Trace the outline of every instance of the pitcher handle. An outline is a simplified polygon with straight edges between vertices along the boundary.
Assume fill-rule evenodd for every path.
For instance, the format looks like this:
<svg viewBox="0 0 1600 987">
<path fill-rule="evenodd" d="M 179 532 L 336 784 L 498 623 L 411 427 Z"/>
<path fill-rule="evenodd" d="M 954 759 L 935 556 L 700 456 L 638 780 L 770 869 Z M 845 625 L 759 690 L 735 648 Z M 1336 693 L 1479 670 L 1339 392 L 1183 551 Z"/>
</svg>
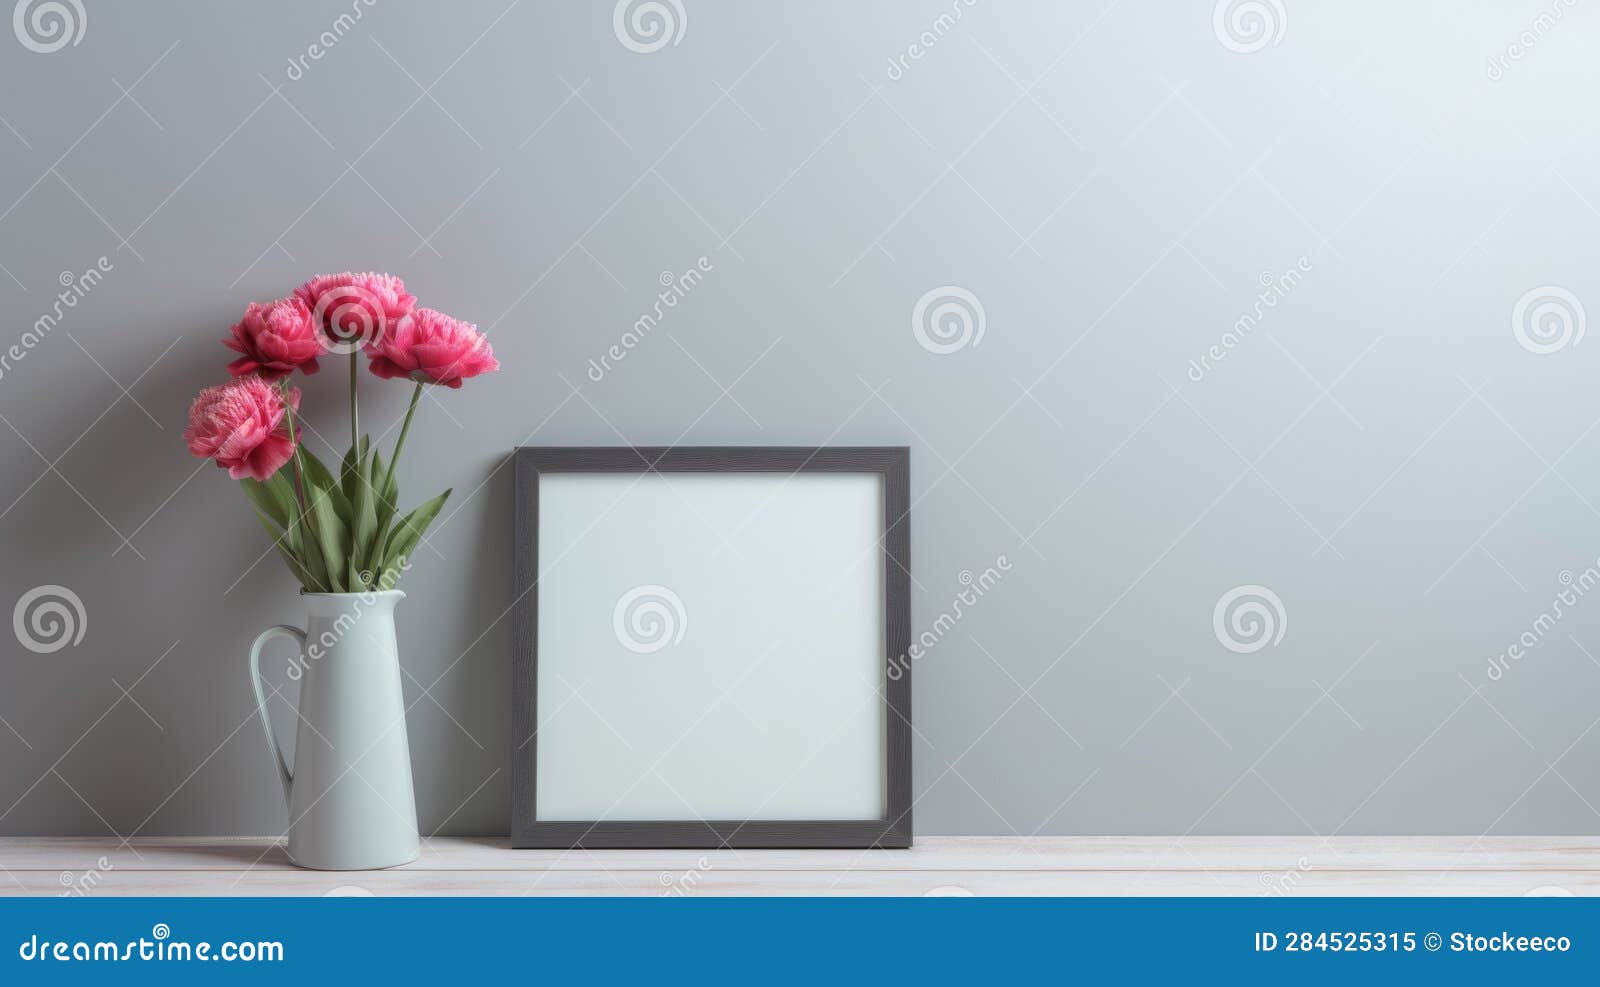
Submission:
<svg viewBox="0 0 1600 987">
<path fill-rule="evenodd" d="M 285 760 L 275 737 L 268 713 L 259 667 L 260 652 L 265 644 L 274 636 L 283 635 L 296 638 L 303 652 L 307 642 L 307 634 L 299 628 L 289 625 L 276 625 L 269 628 L 256 637 L 250 648 L 249 663 L 251 682 L 269 749 L 275 759 L 283 788 L 286 805 L 289 805 L 292 773 Z"/>
</svg>

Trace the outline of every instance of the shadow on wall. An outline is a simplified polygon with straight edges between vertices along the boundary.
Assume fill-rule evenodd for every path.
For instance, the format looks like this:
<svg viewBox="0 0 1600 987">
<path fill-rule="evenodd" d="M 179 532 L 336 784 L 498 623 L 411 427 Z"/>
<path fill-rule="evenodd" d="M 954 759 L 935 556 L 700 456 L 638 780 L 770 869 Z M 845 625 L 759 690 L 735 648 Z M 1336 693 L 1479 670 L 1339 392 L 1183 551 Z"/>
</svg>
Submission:
<svg viewBox="0 0 1600 987">
<path fill-rule="evenodd" d="M 510 526 L 514 500 L 514 473 L 509 449 L 504 455 L 473 460 L 474 469 L 462 471 L 450 504 L 427 536 L 446 558 L 424 547 L 400 586 L 413 596 L 399 611 L 402 665 L 415 677 L 404 679 L 421 832 L 426 834 L 446 825 L 450 834 L 503 834 L 510 814 L 510 705 L 513 589 Z M 458 711 L 473 711 L 465 720 Z"/>
</svg>

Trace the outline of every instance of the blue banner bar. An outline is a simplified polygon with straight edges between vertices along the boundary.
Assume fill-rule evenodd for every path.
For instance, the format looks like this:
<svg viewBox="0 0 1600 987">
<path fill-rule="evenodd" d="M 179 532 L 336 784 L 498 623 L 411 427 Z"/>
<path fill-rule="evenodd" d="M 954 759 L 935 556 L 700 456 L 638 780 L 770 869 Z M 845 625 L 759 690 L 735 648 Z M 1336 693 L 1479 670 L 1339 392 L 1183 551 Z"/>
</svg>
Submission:
<svg viewBox="0 0 1600 987">
<path fill-rule="evenodd" d="M 530 983 L 969 983 L 1187 982 L 1199 976 L 1289 984 L 1593 982 L 1600 908 L 1594 899 L 976 899 L 104 899 L 0 900 L 0 983 L 344 983 L 459 984 L 462 978 L 515 977 Z"/>
</svg>

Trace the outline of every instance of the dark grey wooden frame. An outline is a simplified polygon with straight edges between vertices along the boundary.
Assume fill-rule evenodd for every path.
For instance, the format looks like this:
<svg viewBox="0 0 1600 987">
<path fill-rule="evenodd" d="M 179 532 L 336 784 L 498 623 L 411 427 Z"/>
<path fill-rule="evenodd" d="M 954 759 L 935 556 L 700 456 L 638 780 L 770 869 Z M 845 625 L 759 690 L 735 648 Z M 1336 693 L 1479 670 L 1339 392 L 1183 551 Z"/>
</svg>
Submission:
<svg viewBox="0 0 1600 987">
<path fill-rule="evenodd" d="M 513 749 L 511 843 L 514 848 L 825 848 L 909 848 L 912 838 L 912 759 L 910 663 L 902 660 L 910 645 L 909 538 L 909 448 L 900 447 L 522 447 L 515 450 L 516 487 L 513 727 L 518 746 Z M 537 702 L 537 545 L 540 474 L 551 472 L 651 472 L 873 472 L 884 477 L 884 627 L 887 817 L 879 820 L 719 821 L 541 821 L 536 818 L 535 789 Z M 886 674 L 891 661 L 901 667 L 899 676 Z"/>
</svg>

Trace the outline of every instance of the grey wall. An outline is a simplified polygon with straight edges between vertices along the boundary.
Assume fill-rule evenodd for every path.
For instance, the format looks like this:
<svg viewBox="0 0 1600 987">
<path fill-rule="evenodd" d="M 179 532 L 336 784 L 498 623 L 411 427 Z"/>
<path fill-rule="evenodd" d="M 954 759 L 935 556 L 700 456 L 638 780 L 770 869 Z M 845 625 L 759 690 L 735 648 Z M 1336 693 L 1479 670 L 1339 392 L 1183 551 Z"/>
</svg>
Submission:
<svg viewBox="0 0 1600 987">
<path fill-rule="evenodd" d="M 349 4 L 87 3 L 80 43 L 41 53 L 0 34 L 0 290 L 7 348 L 55 307 L 61 273 L 111 268 L 0 376 L 0 604 L 57 583 L 82 600 L 84 637 L 47 655 L 0 641 L 0 830 L 14 834 L 276 833 L 285 817 L 245 684 L 244 646 L 258 628 L 304 615 L 233 484 L 185 454 L 180 434 L 192 393 L 222 376 L 221 336 L 248 300 L 276 297 L 313 272 L 370 268 L 401 273 L 425 302 L 486 327 L 506 371 L 424 403 L 401 479 L 411 497 L 453 484 L 459 495 L 408 584 L 400 619 L 422 825 L 448 833 L 504 832 L 508 815 L 510 449 L 517 444 L 907 443 L 913 447 L 914 625 L 939 639 L 915 668 L 917 825 L 921 833 L 1578 833 L 1600 829 L 1600 592 L 1588 599 L 1600 550 L 1600 350 L 1571 301 L 1600 307 L 1600 121 L 1592 111 L 1600 14 L 1555 3 L 1265 3 L 1264 47 L 1206 3 L 716 3 L 688 0 L 677 43 L 638 54 L 615 34 L 610 4 L 376 2 L 336 29 Z M 705 258 L 710 272 L 598 383 L 586 369 L 654 306 L 662 272 L 681 273 Z M 982 334 L 945 321 L 914 332 L 919 298 L 954 286 L 980 303 Z M 1270 622 L 1265 638 L 1213 624 L 1220 599 L 1248 586 Z M 331 438 L 342 434 L 340 377 L 309 381 L 307 410 Z M 1011 569 L 955 622 L 941 622 L 965 584 L 1004 556 Z M 403 410 L 403 386 L 368 388 L 367 425 L 390 430 Z M 339 33 L 325 57 L 288 68 L 325 30 Z"/>
</svg>

